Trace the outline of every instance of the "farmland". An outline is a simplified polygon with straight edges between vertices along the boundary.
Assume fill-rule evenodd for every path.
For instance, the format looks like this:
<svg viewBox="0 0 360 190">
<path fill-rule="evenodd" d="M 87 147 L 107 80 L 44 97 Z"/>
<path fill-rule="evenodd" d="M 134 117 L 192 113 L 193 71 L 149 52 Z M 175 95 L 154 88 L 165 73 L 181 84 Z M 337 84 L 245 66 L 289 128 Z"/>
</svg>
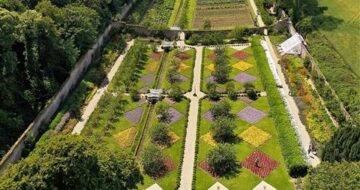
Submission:
<svg viewBox="0 0 360 190">
<path fill-rule="evenodd" d="M 246 4 L 245 0 L 223 0 L 219 1 L 211 0 L 198 0 L 195 13 L 195 17 L 193 21 L 193 25 L 192 28 L 197 29 L 202 29 L 205 21 L 208 20 L 210 21 L 213 29 L 227 29 L 232 28 L 235 26 L 242 26 L 246 27 L 249 26 L 253 26 L 253 22 L 250 11 Z"/>
</svg>

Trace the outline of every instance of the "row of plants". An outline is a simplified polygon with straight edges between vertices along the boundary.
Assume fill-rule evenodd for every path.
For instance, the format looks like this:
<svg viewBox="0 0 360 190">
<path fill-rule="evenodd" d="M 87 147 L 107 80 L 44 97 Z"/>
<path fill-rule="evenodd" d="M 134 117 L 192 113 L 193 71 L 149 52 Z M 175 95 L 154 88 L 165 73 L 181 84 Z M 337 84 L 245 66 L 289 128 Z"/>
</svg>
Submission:
<svg viewBox="0 0 360 190">
<path fill-rule="evenodd" d="M 264 51 L 260 43 L 260 37 L 257 36 L 252 39 L 252 46 L 255 59 L 257 63 L 258 69 L 261 75 L 261 79 L 264 87 L 266 89 L 267 95 L 271 100 L 269 103 L 271 108 L 270 112 L 274 119 L 275 125 L 278 132 L 279 141 L 281 146 L 283 156 L 285 159 L 289 172 L 290 176 L 295 177 L 304 176 L 306 175 L 308 166 L 305 160 L 304 155 L 301 149 L 295 132 L 291 124 L 285 105 L 279 92 L 276 86 L 276 83 L 268 64 L 268 62 Z"/>
<path fill-rule="evenodd" d="M 66 113 L 70 114 L 70 116 L 64 124 L 63 122 L 63 129 L 62 133 L 70 133 L 77 122 L 81 116 L 82 109 L 86 106 L 96 92 L 99 86 L 109 70 L 116 59 L 126 46 L 124 39 L 116 37 L 105 47 L 103 51 L 103 55 L 94 62 L 91 66 L 88 71 L 78 85 L 65 101 L 59 110 L 51 121 L 48 125 L 43 125 L 39 133 L 41 134 L 44 133 L 40 138 L 39 142 L 44 142 L 53 135 L 55 129 L 63 118 Z M 26 156 L 31 150 L 36 142 L 30 135 L 25 141 L 26 147 L 23 155 Z"/>
<path fill-rule="evenodd" d="M 322 147 L 324 143 L 328 142 L 331 138 L 335 129 L 335 127 L 330 119 L 321 103 L 317 94 L 311 87 L 307 81 L 309 76 L 310 75 L 305 67 L 304 67 L 302 59 L 297 57 L 292 56 L 288 56 L 283 58 L 280 62 L 287 79 L 288 84 L 289 83 L 292 96 L 298 97 L 298 105 L 301 110 L 302 117 L 305 121 L 307 127 L 313 139 Z"/>
<path fill-rule="evenodd" d="M 169 20 L 173 11 L 175 3 L 175 0 L 155 0 L 152 5 L 152 6 L 147 12 L 145 17 L 142 21 L 141 24 L 142 24 L 152 29 L 162 29 L 167 28 Z"/>
<path fill-rule="evenodd" d="M 352 117 L 354 123 L 349 123 L 349 121 L 346 121 L 344 114 L 340 110 L 339 103 L 331 92 L 331 90 L 329 86 L 325 84 L 321 77 L 314 76 L 314 80 L 316 81 L 317 88 L 320 92 L 321 95 L 327 103 L 327 107 L 342 125 L 350 125 L 359 126 L 360 122 L 360 113 L 358 110 L 358 106 L 360 103 L 360 93 L 358 89 L 360 85 L 360 81 L 358 77 L 351 71 L 339 54 L 337 54 L 331 46 L 323 37 L 320 33 L 314 33 L 307 36 L 307 39 L 310 43 L 310 50 L 322 72 L 325 76 L 330 85 L 336 92 L 339 97 L 345 108 Z"/>
<path fill-rule="evenodd" d="M 235 3 L 245 3 L 245 0 L 198 0 L 197 3 L 197 4 L 202 5 L 216 4 L 220 4 Z"/>
<path fill-rule="evenodd" d="M 255 0 L 255 3 L 257 7 L 262 19 L 264 23 L 264 24 L 269 25 L 273 24 L 274 22 L 274 17 L 269 14 L 268 10 L 269 6 L 272 3 L 269 3 L 269 0 Z M 255 14 L 257 14 L 256 12 Z"/>
<path fill-rule="evenodd" d="M 175 24 L 178 14 L 179 16 L 179 12 L 181 9 L 181 5 L 184 3 L 183 0 L 176 0 L 174 5 L 174 9 L 173 10 L 170 18 L 168 24 L 169 27 L 171 27 Z"/>
</svg>

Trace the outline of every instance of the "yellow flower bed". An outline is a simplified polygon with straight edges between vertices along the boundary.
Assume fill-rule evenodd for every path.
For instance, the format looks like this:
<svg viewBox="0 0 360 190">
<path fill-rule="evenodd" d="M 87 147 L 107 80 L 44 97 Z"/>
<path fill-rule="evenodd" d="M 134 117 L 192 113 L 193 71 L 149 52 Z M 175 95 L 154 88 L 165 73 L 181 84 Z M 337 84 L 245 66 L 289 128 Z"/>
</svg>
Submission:
<svg viewBox="0 0 360 190">
<path fill-rule="evenodd" d="M 212 146 L 216 146 L 217 144 L 215 140 L 213 138 L 210 132 L 209 132 L 204 135 L 200 137 L 203 141 Z"/>
<path fill-rule="evenodd" d="M 272 137 L 271 136 L 271 135 L 264 131 L 254 126 L 249 127 L 249 128 L 239 135 L 241 139 L 242 139 L 250 144 L 251 144 L 256 147 L 258 147 L 263 144 Z"/>
<path fill-rule="evenodd" d="M 233 65 L 231 66 L 242 71 L 245 71 L 255 66 L 252 66 L 254 65 L 248 63 L 244 61 L 240 61 L 240 62 Z"/>
<path fill-rule="evenodd" d="M 181 63 L 179 68 L 178 72 L 180 72 L 189 68 L 191 67 L 183 63 Z"/>
<path fill-rule="evenodd" d="M 137 131 L 138 130 L 134 127 L 132 127 L 125 130 L 118 133 L 119 134 L 114 135 L 115 140 L 116 138 L 117 143 L 121 145 L 122 147 L 126 148 L 131 146 L 134 141 Z"/>
<path fill-rule="evenodd" d="M 215 65 L 213 64 L 209 64 L 211 65 L 206 66 L 207 69 L 211 71 L 214 71 L 215 69 Z"/>
</svg>

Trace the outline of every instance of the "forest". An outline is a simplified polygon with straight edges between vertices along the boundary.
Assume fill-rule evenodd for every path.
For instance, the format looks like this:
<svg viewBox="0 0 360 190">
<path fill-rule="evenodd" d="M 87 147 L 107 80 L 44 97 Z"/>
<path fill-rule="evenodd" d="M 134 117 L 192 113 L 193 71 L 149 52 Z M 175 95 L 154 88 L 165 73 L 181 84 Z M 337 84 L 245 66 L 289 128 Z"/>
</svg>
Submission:
<svg viewBox="0 0 360 190">
<path fill-rule="evenodd" d="M 40 110 L 46 105 L 48 101 L 58 90 L 81 55 L 85 53 L 94 42 L 97 37 L 105 28 L 110 23 L 118 16 L 123 5 L 130 0 L 110 0 L 106 1 L 98 0 L 0 0 L 0 89 L 0 156 L 4 155 L 8 149 L 35 117 Z"/>
</svg>

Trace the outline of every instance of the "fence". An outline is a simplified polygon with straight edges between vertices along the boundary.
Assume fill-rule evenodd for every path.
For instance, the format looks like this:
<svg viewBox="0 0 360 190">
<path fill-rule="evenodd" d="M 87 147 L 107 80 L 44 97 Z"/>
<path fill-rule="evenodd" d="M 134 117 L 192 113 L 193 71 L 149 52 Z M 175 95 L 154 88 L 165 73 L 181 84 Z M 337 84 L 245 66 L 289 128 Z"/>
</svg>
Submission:
<svg viewBox="0 0 360 190">
<path fill-rule="evenodd" d="M 31 134 L 37 137 L 40 126 L 45 123 L 50 121 L 50 120 L 56 112 L 61 104 L 66 98 L 70 92 L 78 83 L 87 69 L 93 61 L 98 55 L 101 51 L 104 46 L 108 41 L 111 37 L 116 29 L 118 29 L 118 25 L 114 23 L 108 26 L 103 33 L 97 40 L 95 44 L 90 48 L 86 54 L 82 57 L 71 71 L 70 75 L 65 81 L 56 95 L 51 98 L 50 104 L 45 107 L 37 116 L 34 120 L 27 128 L 13 145 L 10 149 L 5 155 L 0 162 L 0 174 L 11 164 L 15 162 L 21 158 L 22 151 L 24 147 L 24 142 L 27 135 Z M 123 7 L 122 12 L 123 13 L 119 16 L 119 20 L 123 18 L 127 15 L 133 4 L 137 0 L 133 0 L 133 1 Z"/>
</svg>

